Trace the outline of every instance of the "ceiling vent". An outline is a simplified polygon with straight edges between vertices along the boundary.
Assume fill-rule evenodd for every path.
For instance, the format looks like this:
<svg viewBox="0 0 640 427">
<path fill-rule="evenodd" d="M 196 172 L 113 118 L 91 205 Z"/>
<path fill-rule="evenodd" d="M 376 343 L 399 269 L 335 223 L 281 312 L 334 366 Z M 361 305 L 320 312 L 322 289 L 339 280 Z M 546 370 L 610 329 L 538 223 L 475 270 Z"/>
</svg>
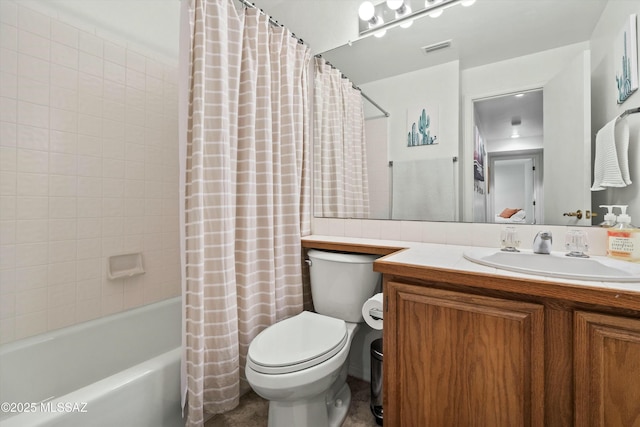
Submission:
<svg viewBox="0 0 640 427">
<path fill-rule="evenodd" d="M 425 46 L 421 48 L 424 53 L 427 54 L 431 53 L 435 51 L 447 48 L 451 46 L 452 40 L 448 40 Z"/>
</svg>

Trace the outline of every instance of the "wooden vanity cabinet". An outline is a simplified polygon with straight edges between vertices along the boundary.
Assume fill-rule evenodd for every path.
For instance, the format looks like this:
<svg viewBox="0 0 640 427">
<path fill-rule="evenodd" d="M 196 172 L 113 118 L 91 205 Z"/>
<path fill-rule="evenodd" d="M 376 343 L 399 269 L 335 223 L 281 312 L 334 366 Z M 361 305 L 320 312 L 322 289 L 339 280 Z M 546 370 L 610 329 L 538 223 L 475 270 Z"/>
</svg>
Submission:
<svg viewBox="0 0 640 427">
<path fill-rule="evenodd" d="M 385 331 L 396 331 L 384 335 L 384 356 L 388 402 L 384 409 L 385 426 L 485 426 L 489 427 L 544 426 L 543 390 L 544 386 L 544 309 L 543 305 L 480 296 L 388 281 L 386 289 L 388 300 L 388 311 L 385 315 Z"/>
<path fill-rule="evenodd" d="M 392 427 L 452 426 L 503 427 L 532 426 L 557 427 L 640 427 L 640 311 L 620 310 L 562 300 L 467 287 L 449 283 L 426 282 L 395 276 L 385 276 L 384 355 L 384 425 Z"/>
<path fill-rule="evenodd" d="M 623 426 L 640 427 L 640 320 L 588 312 L 577 311 L 575 315 L 575 364 L 576 426 L 596 427 Z"/>
</svg>

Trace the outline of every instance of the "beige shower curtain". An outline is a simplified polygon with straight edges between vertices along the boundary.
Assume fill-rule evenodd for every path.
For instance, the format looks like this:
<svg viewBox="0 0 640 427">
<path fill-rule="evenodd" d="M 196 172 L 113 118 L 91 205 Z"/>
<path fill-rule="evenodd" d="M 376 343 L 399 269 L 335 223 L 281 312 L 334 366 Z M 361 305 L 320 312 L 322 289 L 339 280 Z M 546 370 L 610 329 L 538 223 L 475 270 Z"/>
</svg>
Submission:
<svg viewBox="0 0 640 427">
<path fill-rule="evenodd" d="M 315 214 L 322 217 L 369 218 L 369 197 L 366 148 L 363 105 L 360 91 L 354 88 L 351 81 L 342 77 L 340 71 L 330 66 L 320 57 L 315 57 L 314 94 L 313 98 L 314 112 L 313 143 L 314 149 L 314 200 Z"/>
<path fill-rule="evenodd" d="M 183 179 L 183 281 L 185 310 L 183 348 L 183 396 L 187 402 L 187 426 L 201 426 L 209 415 L 226 411 L 237 405 L 240 392 L 248 387 L 243 377 L 248 344 L 264 327 L 302 311 L 301 236 L 310 232 L 309 185 L 307 79 L 310 52 L 284 29 L 271 27 L 266 16 L 255 9 L 237 11 L 232 0 L 183 0 L 183 65 L 186 87 L 184 93 L 182 165 Z"/>
</svg>

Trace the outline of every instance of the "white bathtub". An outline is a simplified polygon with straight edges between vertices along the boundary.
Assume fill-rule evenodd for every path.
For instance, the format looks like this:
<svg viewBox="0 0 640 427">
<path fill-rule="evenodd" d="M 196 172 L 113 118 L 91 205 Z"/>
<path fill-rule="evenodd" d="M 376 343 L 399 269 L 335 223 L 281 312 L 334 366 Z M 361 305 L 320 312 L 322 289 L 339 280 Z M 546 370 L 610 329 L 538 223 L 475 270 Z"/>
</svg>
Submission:
<svg viewBox="0 0 640 427">
<path fill-rule="evenodd" d="M 181 298 L 175 298 L 0 346 L 0 426 L 5 427 L 58 426 L 71 427 L 103 426 L 108 427 L 163 427 L 184 426 L 180 408 Z"/>
</svg>

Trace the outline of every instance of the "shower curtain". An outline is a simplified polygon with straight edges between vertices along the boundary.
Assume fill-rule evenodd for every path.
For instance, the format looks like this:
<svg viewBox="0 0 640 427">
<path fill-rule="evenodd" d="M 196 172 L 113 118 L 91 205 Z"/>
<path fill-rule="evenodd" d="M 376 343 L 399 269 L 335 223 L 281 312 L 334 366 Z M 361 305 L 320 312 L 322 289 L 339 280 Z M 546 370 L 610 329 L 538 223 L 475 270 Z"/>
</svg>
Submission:
<svg viewBox="0 0 640 427">
<path fill-rule="evenodd" d="M 186 397 L 188 426 L 201 426 L 210 415 L 230 410 L 238 404 L 239 393 L 249 388 L 244 377 L 244 368 L 249 342 L 265 327 L 302 311 L 301 236 L 310 234 L 307 83 L 310 52 L 285 29 L 272 27 L 266 16 L 255 9 L 236 10 L 232 0 L 182 0 L 181 67 L 183 78 L 181 124 L 182 236 L 184 326 L 183 343 L 183 405 Z"/>
<path fill-rule="evenodd" d="M 369 218 L 369 198 L 363 104 L 360 91 L 354 88 L 350 80 L 342 77 L 340 71 L 330 66 L 320 57 L 315 57 L 314 97 L 314 126 L 313 130 L 314 150 L 314 199 L 315 215 L 323 217 L 356 218 Z"/>
</svg>

